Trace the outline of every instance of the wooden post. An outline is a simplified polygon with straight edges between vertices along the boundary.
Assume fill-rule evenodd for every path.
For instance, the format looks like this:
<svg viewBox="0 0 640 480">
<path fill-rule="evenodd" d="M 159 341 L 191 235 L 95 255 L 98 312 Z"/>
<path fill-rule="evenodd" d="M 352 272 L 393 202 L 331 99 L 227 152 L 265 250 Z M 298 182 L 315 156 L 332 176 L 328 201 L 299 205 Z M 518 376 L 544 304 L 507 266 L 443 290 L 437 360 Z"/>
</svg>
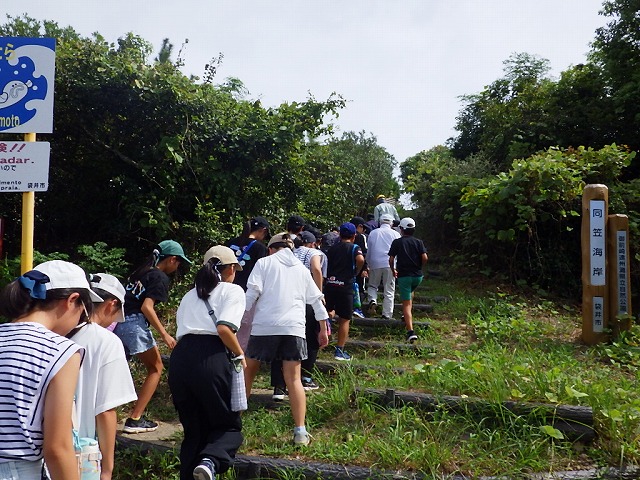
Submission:
<svg viewBox="0 0 640 480">
<path fill-rule="evenodd" d="M 614 214 L 608 216 L 607 227 L 608 231 L 607 240 L 607 265 L 609 292 L 609 321 L 614 338 L 618 337 L 620 332 L 631 328 L 631 322 L 632 308 L 631 310 L 629 251 L 629 221 L 627 215 Z"/>
<path fill-rule="evenodd" d="M 22 233 L 21 256 L 21 273 L 25 273 L 33 268 L 34 237 L 35 199 L 35 191 L 23 192 L 22 217 Z M 36 133 L 24 133 L 24 140 L 27 142 L 36 142 Z"/>
<path fill-rule="evenodd" d="M 606 331 L 608 316 L 608 300 L 606 250 L 606 224 L 608 213 L 608 189 L 605 185 L 597 184 L 586 185 L 583 193 L 582 206 L 582 225 L 581 229 L 583 304 L 582 340 L 588 345 L 593 345 L 605 341 L 607 337 Z"/>
</svg>

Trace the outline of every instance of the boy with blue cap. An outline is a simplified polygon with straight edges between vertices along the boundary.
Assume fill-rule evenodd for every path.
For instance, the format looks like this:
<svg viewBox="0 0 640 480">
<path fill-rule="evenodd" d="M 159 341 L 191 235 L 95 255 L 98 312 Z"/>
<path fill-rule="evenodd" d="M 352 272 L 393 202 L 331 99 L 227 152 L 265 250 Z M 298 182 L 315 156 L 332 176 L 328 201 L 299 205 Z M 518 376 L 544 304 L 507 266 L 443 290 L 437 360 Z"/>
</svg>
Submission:
<svg viewBox="0 0 640 480">
<path fill-rule="evenodd" d="M 327 277 L 324 290 L 327 311 L 334 311 L 338 321 L 338 335 L 337 344 L 334 355 L 335 359 L 341 361 L 351 361 L 351 356 L 343 349 L 348 337 L 350 321 L 353 315 L 353 285 L 356 275 L 362 268 L 364 264 L 364 258 L 361 248 L 353 243 L 357 232 L 354 224 L 347 222 L 339 227 L 340 242 L 331 247 L 327 253 L 328 264 L 327 271 Z"/>
</svg>

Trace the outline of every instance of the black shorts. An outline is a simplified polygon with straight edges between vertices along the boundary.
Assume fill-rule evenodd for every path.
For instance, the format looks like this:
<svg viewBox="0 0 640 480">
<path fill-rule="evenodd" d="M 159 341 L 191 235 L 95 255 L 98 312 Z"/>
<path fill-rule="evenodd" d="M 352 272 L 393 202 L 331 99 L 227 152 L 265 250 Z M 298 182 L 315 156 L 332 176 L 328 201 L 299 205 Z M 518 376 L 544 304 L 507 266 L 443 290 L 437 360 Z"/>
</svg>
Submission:
<svg viewBox="0 0 640 480">
<path fill-rule="evenodd" d="M 344 286 L 325 285 L 324 292 L 327 312 L 328 311 L 334 310 L 336 315 L 342 319 L 351 320 L 353 315 L 353 297 L 354 293 L 352 285 Z"/>
<path fill-rule="evenodd" d="M 272 362 L 273 360 L 292 361 L 301 361 L 307 359 L 307 344 L 304 338 L 291 335 L 280 335 L 258 336 L 251 335 L 245 353 L 246 357 L 263 362 Z"/>
</svg>

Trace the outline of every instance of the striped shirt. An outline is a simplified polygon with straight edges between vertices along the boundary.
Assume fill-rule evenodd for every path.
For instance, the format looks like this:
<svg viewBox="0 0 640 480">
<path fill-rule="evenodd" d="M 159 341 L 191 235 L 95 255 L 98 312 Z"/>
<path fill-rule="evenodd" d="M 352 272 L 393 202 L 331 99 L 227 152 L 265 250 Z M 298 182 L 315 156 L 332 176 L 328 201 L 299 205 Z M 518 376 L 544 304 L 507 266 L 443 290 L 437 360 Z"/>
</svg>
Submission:
<svg viewBox="0 0 640 480">
<path fill-rule="evenodd" d="M 304 246 L 300 246 L 293 251 L 295 257 L 299 259 L 308 270 L 311 270 L 311 266 L 310 264 L 311 260 L 314 256 L 322 254 L 320 250 L 310 248 Z"/>
<path fill-rule="evenodd" d="M 44 398 L 50 381 L 76 352 L 83 354 L 84 350 L 72 341 L 50 331 L 40 324 L 31 322 L 0 323 L 0 463 L 19 460 L 36 461 L 43 457 L 43 430 Z"/>
</svg>

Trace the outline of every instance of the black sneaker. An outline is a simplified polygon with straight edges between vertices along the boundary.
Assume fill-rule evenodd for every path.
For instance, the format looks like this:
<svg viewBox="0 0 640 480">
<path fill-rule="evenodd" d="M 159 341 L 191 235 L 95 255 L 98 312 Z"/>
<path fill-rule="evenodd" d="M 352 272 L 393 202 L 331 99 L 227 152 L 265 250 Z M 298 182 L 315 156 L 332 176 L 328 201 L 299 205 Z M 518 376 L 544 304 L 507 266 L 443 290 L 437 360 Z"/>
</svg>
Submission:
<svg viewBox="0 0 640 480">
<path fill-rule="evenodd" d="M 284 400 L 287 393 L 286 389 L 275 387 L 274 390 L 272 397 L 272 400 L 277 401 L 282 401 Z"/>
<path fill-rule="evenodd" d="M 407 332 L 407 341 L 410 343 L 414 343 L 417 339 L 418 341 L 418 336 L 415 334 L 413 330 Z"/>
<path fill-rule="evenodd" d="M 203 458 L 197 467 L 196 466 L 193 472 L 193 476 L 194 480 L 215 480 L 216 477 L 215 472 L 215 466 L 212 460 L 208 458 Z"/>
<path fill-rule="evenodd" d="M 123 430 L 124 433 L 131 433 L 133 434 L 138 433 L 155 431 L 158 427 L 157 423 L 147 419 L 144 417 L 139 418 L 141 419 L 135 420 L 129 417 L 125 422 Z"/>
</svg>

